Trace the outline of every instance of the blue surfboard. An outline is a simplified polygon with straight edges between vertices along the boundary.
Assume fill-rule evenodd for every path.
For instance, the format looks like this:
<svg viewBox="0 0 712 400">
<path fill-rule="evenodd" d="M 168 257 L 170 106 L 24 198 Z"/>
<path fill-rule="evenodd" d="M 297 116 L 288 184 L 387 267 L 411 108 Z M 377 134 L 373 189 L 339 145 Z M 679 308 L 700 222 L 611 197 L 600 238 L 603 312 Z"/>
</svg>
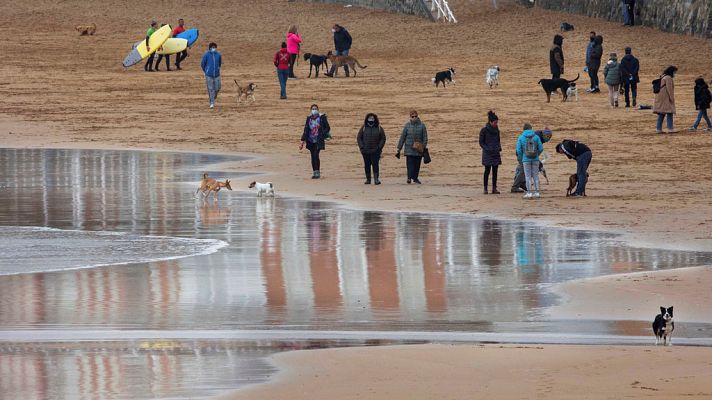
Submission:
<svg viewBox="0 0 712 400">
<path fill-rule="evenodd" d="M 189 47 L 193 45 L 197 40 L 199 35 L 199 30 L 196 28 L 191 28 L 177 35 L 176 34 L 176 38 L 182 38 L 187 40 L 188 42 L 187 46 Z"/>
</svg>

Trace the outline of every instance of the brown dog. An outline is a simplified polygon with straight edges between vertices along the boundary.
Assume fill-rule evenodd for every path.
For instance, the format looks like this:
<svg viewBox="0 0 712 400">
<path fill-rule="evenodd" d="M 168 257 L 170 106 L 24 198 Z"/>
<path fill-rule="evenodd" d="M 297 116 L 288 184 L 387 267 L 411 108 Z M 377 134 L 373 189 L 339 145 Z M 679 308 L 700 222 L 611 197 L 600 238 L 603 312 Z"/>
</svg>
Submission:
<svg viewBox="0 0 712 400">
<path fill-rule="evenodd" d="M 238 88 L 237 103 L 239 104 L 243 98 L 246 102 L 249 98 L 251 102 L 255 101 L 254 93 L 257 86 L 253 83 L 248 83 L 246 87 L 242 87 L 235 79 L 234 81 Z"/>
<path fill-rule="evenodd" d="M 93 35 L 96 31 L 97 27 L 95 23 L 93 23 L 89 25 L 79 25 L 75 26 L 75 30 L 79 32 L 81 36 L 88 35 Z"/>
<path fill-rule="evenodd" d="M 196 193 L 201 192 L 204 198 L 208 197 L 213 192 L 213 198 L 217 200 L 217 195 L 220 190 L 224 187 L 231 191 L 230 181 L 227 179 L 223 182 L 218 181 L 212 178 L 209 178 L 207 173 L 204 173 L 201 181 Z"/>
<path fill-rule="evenodd" d="M 334 55 L 330 50 L 327 54 L 328 59 L 332 62 L 332 68 L 334 68 L 334 75 L 338 70 L 338 68 L 342 67 L 347 64 L 354 73 L 354 78 L 356 75 L 356 70 L 355 65 L 363 69 L 367 68 L 367 66 L 362 66 L 355 57 L 349 56 L 338 56 Z"/>
<path fill-rule="evenodd" d="M 569 180 L 569 185 L 567 189 L 566 196 L 567 197 L 571 196 L 571 193 L 576 187 L 578 183 L 578 177 L 576 173 L 570 175 Z M 586 173 L 586 179 L 588 180 L 589 175 L 590 174 Z M 585 190 L 584 188 L 583 196 L 586 196 Z"/>
</svg>

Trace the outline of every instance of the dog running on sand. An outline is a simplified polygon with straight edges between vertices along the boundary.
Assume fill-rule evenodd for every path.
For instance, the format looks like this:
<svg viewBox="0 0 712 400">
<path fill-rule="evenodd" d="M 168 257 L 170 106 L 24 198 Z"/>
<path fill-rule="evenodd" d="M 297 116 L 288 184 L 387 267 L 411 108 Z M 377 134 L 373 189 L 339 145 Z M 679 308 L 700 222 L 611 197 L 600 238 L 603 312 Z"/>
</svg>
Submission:
<svg viewBox="0 0 712 400">
<path fill-rule="evenodd" d="M 223 182 L 217 180 L 213 178 L 208 178 L 208 173 L 204 173 L 203 178 L 200 183 L 196 193 L 201 192 L 204 198 L 208 197 L 212 193 L 214 199 L 217 199 L 217 195 L 219 191 L 223 188 L 225 188 L 232 191 L 229 180 L 227 179 Z"/>
<path fill-rule="evenodd" d="M 244 101 L 250 100 L 251 103 L 255 101 L 254 91 L 255 93 L 256 85 L 250 82 L 243 88 L 235 79 L 234 81 L 238 88 L 237 101 L 238 105 L 244 97 Z"/>
<path fill-rule="evenodd" d="M 433 78 L 432 77 L 432 82 L 436 85 L 436 89 L 442 83 L 443 88 L 447 87 L 446 86 L 446 82 L 450 82 L 450 83 L 454 84 L 455 69 L 452 67 L 444 71 L 437 72 Z"/>
</svg>

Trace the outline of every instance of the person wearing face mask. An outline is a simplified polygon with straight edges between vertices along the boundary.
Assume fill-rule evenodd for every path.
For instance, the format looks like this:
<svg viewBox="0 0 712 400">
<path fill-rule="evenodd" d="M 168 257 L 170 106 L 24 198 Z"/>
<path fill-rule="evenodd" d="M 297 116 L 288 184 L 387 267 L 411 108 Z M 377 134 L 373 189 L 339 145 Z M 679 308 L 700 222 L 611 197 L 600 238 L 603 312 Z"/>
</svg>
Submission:
<svg viewBox="0 0 712 400">
<path fill-rule="evenodd" d="M 335 47 L 335 56 L 348 56 L 350 48 L 352 44 L 352 38 L 348 31 L 343 27 L 337 24 L 335 24 L 332 28 L 333 35 Z M 332 66 L 329 72 L 324 75 L 331 77 L 333 77 L 336 71 L 336 67 Z M 349 70 L 348 65 L 344 65 L 344 69 L 346 77 L 349 77 Z"/>
<path fill-rule="evenodd" d="M 497 194 L 501 193 L 497 189 L 497 180 L 498 166 L 501 165 L 501 150 L 500 133 L 498 127 L 498 117 L 491 109 L 488 113 L 488 123 L 481 129 L 479 137 L 479 144 L 482 149 L 482 164 L 485 168 L 484 175 L 484 194 L 488 194 L 488 184 L 490 173 L 492 173 L 492 194 Z"/>
<path fill-rule="evenodd" d="M 221 88 L 221 83 L 220 72 L 222 60 L 221 55 L 217 50 L 217 44 L 213 42 L 210 42 L 208 51 L 203 56 L 201 62 L 201 67 L 205 76 L 211 110 L 212 108 L 213 110 L 216 99 Z"/>
<path fill-rule="evenodd" d="M 407 169 L 407 184 L 413 182 L 417 184 L 421 184 L 419 177 L 419 172 L 425 149 L 427 148 L 428 138 L 426 127 L 419 118 L 417 111 L 413 110 L 410 113 L 410 120 L 405 125 L 398 143 L 396 157 L 400 159 L 401 151 L 405 146 L 406 163 Z"/>
<path fill-rule="evenodd" d="M 326 114 L 320 113 L 317 105 L 313 103 L 310 114 L 306 119 L 299 149 L 302 150 L 305 144 L 311 155 L 311 163 L 313 172 L 312 179 L 318 179 L 321 177 L 320 172 L 320 163 L 319 152 L 325 149 L 325 140 L 330 134 L 330 128 Z"/>
<path fill-rule="evenodd" d="M 364 161 L 364 166 L 366 178 L 365 184 L 371 184 L 371 170 L 373 170 L 374 181 L 375 185 L 380 185 L 379 174 L 379 163 L 386 140 L 385 132 L 379 123 L 377 115 L 373 113 L 368 113 L 365 118 L 364 124 L 357 133 L 357 142 Z"/>
<path fill-rule="evenodd" d="M 677 67 L 673 66 L 670 66 L 665 69 L 661 78 L 659 92 L 655 94 L 655 100 L 653 108 L 653 112 L 658 115 L 656 127 L 656 133 L 663 133 L 662 128 L 663 119 L 667 116 L 667 127 L 669 133 L 673 133 L 673 116 L 676 112 L 674 93 L 674 81 L 673 79 L 677 71 Z"/>
</svg>

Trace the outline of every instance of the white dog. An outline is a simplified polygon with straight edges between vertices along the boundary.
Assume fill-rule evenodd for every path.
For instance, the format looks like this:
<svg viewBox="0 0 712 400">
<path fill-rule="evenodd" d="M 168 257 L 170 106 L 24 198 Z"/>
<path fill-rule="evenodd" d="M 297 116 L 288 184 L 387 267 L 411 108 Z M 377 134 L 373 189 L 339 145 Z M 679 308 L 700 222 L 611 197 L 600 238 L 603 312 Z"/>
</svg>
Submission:
<svg viewBox="0 0 712 400">
<path fill-rule="evenodd" d="M 577 102 L 578 100 L 578 91 L 576 86 L 575 83 L 571 83 L 568 89 L 567 90 L 567 98 L 571 98 L 573 95 L 576 99 Z"/>
<path fill-rule="evenodd" d="M 489 86 L 490 89 L 494 87 L 497 87 L 499 83 L 499 76 L 500 70 L 499 66 L 495 65 L 493 66 L 487 70 L 486 77 L 486 82 Z"/>
<path fill-rule="evenodd" d="M 270 195 L 270 196 L 274 197 L 274 188 L 272 182 L 262 183 L 252 181 L 249 186 L 250 189 L 255 188 L 256 188 L 257 194 L 258 197 L 262 197 L 266 195 Z"/>
</svg>

